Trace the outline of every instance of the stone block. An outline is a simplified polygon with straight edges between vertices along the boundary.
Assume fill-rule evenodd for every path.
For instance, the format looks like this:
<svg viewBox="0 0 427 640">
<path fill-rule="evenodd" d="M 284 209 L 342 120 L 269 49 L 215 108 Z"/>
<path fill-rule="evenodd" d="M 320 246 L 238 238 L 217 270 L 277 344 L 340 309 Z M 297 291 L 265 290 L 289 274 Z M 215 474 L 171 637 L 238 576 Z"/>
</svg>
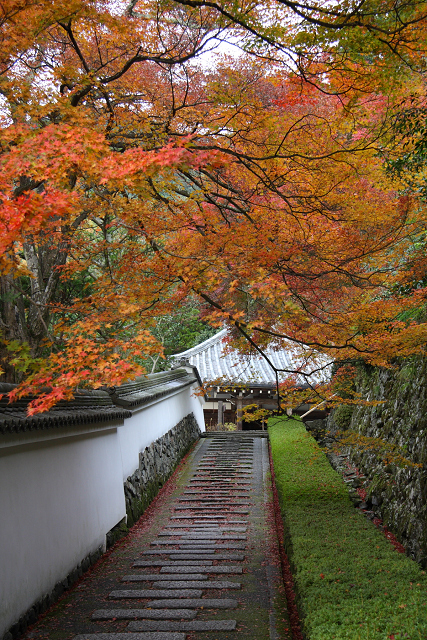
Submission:
<svg viewBox="0 0 427 640">
<path fill-rule="evenodd" d="M 194 609 L 202 608 L 205 609 L 231 609 L 236 608 L 238 604 L 237 600 L 233 599 L 200 598 L 188 599 L 183 598 L 181 599 L 177 599 L 153 600 L 148 602 L 146 606 L 156 609 L 168 608 L 173 609 L 183 608 Z"/>
<path fill-rule="evenodd" d="M 40 602 L 40 613 L 44 613 L 50 606 L 50 599 L 49 594 L 45 594 L 47 595 L 44 595 Z"/>
<path fill-rule="evenodd" d="M 28 625 L 25 613 L 24 615 L 19 618 L 19 631 L 20 635 L 22 635 L 26 633 L 28 626 Z"/>
<path fill-rule="evenodd" d="M 166 566 L 161 568 L 160 573 L 181 574 L 191 574 L 195 573 L 224 574 L 242 574 L 243 570 L 241 566 L 228 566 L 226 565 L 222 566 L 214 565 L 216 566 L 204 567 L 187 567 L 189 566 L 183 567 Z"/>
<path fill-rule="evenodd" d="M 71 571 L 68 577 L 68 583 L 70 586 L 74 584 L 79 578 L 81 574 L 81 570 L 80 573 L 77 567 Z"/>
<path fill-rule="evenodd" d="M 9 632 L 15 640 L 20 634 L 20 626 L 18 622 L 16 622 L 10 627 Z"/>
<path fill-rule="evenodd" d="M 122 582 L 138 582 L 149 581 L 149 582 L 162 580 L 164 579 L 168 580 L 173 579 L 175 574 L 146 574 L 142 573 L 135 575 L 127 575 L 122 578 Z M 204 579 L 206 577 L 200 573 L 192 573 L 191 575 L 194 580 L 200 579 Z"/>
<path fill-rule="evenodd" d="M 191 609 L 178 608 L 170 609 L 164 608 L 155 610 L 149 609 L 103 609 L 94 611 L 92 615 L 92 620 L 110 620 L 114 618 L 118 620 L 123 619 L 148 619 L 157 620 L 180 619 L 190 620 L 196 617 L 197 612 Z"/>
<path fill-rule="evenodd" d="M 185 633 L 173 632 L 156 632 L 124 633 L 109 633 L 87 634 L 81 634 L 74 637 L 73 640 L 185 640 Z"/>
<path fill-rule="evenodd" d="M 246 555 L 234 554 L 228 554 L 216 553 L 211 556 L 205 555 L 204 553 L 198 554 L 189 554 L 188 555 L 186 551 L 184 554 L 180 555 L 172 553 L 169 556 L 170 559 L 177 559 L 188 560 L 190 563 L 193 558 L 199 558 L 200 560 L 204 557 L 207 561 L 211 558 L 218 560 L 244 561 Z"/>
<path fill-rule="evenodd" d="M 89 569 L 90 565 L 90 561 L 89 557 L 85 557 L 81 564 L 83 572 L 85 572 Z"/>
<path fill-rule="evenodd" d="M 34 607 L 31 607 L 26 613 L 26 620 L 28 625 L 31 625 L 35 623 L 37 619 L 37 614 Z"/>
<path fill-rule="evenodd" d="M 145 589 L 143 590 L 118 590 L 110 592 L 109 597 L 113 599 L 136 599 L 159 598 L 201 598 L 202 594 L 202 590 L 188 589 L 179 589 L 172 593 L 170 590 L 163 590 Z"/>
<path fill-rule="evenodd" d="M 62 584 L 63 583 L 57 583 L 51 593 L 51 598 L 53 602 L 54 602 L 59 599 L 59 598 L 62 594 L 64 592 L 64 588 Z"/>
<path fill-rule="evenodd" d="M 197 589 L 195 588 L 204 589 L 241 589 L 241 583 L 236 583 L 228 581 L 200 580 L 190 580 L 178 580 L 153 582 L 153 588 L 174 589 Z"/>
<path fill-rule="evenodd" d="M 191 550 L 195 551 L 197 550 L 201 551 L 208 550 L 220 550 L 245 550 L 247 546 L 243 543 L 237 543 L 226 541 L 222 544 L 221 542 L 213 543 L 202 543 L 198 541 L 191 542 L 186 543 L 184 542 L 179 544 L 180 550 Z M 169 553 L 171 553 L 176 550 L 170 550 Z"/>
<path fill-rule="evenodd" d="M 140 560 L 133 563 L 132 567 L 154 567 L 166 565 L 169 566 L 188 566 L 186 565 L 195 566 L 201 565 L 205 566 L 212 565 L 212 560 L 194 560 L 191 559 L 187 560 L 177 560 L 172 562 L 163 560 Z"/>
<path fill-rule="evenodd" d="M 185 533 L 181 534 L 181 540 L 186 540 L 184 541 L 193 540 L 199 541 L 208 540 L 247 540 L 247 535 L 238 533 L 234 534 L 222 534 L 203 532 L 198 533 Z"/>
<path fill-rule="evenodd" d="M 130 631 L 142 631 L 154 629 L 160 631 L 181 631 L 186 632 L 197 631 L 208 632 L 212 631 L 223 632 L 236 630 L 236 620 L 230 620 L 198 621 L 195 620 L 191 621 L 150 621 L 146 621 L 134 622 L 130 622 L 126 628 Z"/>
</svg>

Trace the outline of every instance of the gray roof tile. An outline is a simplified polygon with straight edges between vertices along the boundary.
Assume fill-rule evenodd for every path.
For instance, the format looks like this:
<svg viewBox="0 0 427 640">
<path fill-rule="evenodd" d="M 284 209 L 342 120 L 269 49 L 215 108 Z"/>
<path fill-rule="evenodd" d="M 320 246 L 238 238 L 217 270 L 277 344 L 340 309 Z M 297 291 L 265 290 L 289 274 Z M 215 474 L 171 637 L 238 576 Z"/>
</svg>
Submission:
<svg viewBox="0 0 427 640">
<path fill-rule="evenodd" d="M 186 387 L 198 381 L 197 372 L 189 372 L 182 368 L 165 372 L 143 376 L 120 386 L 105 390 L 76 390 L 73 400 L 60 402 L 50 410 L 42 413 L 31 416 L 27 416 L 27 406 L 34 396 L 28 396 L 9 405 L 8 394 L 16 385 L 0 382 L 0 434 L 15 433 L 83 424 L 97 424 L 128 418 L 133 414 L 131 410 L 168 395 Z"/>
<path fill-rule="evenodd" d="M 270 386 L 275 385 L 275 372 L 268 362 L 258 354 L 248 355 L 242 355 L 235 349 L 226 348 L 224 341 L 227 335 L 227 330 L 225 329 L 198 345 L 174 356 L 176 362 L 182 362 L 187 361 L 197 368 L 203 382 L 208 383 L 221 380 L 231 384 L 242 384 L 256 386 Z M 267 347 L 264 351 L 276 369 L 286 370 L 279 373 L 279 380 L 282 381 L 289 377 L 290 373 L 298 370 L 302 363 L 293 356 L 290 351 L 284 349 L 278 350 Z M 307 381 L 304 376 L 298 374 L 298 384 L 305 385 Z M 320 376 L 313 374 L 310 379 L 311 384 L 319 382 Z M 311 369 L 306 372 L 310 373 Z"/>
</svg>

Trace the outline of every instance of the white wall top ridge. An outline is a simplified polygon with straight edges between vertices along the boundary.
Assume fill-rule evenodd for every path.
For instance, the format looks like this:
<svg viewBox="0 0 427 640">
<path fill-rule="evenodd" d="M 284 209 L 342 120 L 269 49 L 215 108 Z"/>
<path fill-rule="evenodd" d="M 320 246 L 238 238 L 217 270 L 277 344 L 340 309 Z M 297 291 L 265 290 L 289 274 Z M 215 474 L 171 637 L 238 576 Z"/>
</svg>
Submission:
<svg viewBox="0 0 427 640">
<path fill-rule="evenodd" d="M 172 393 L 175 393 L 188 386 L 198 382 L 197 375 L 193 372 L 189 373 L 183 368 L 179 368 L 173 370 L 142 376 L 120 386 L 109 389 L 110 397 L 115 404 L 131 410 L 165 397 Z"/>
<path fill-rule="evenodd" d="M 0 393 L 4 395 L 0 400 L 0 434 L 17 433 L 53 428 L 73 426 L 83 424 L 104 424 L 109 421 L 122 420 L 132 416 L 132 410 L 163 399 L 172 394 L 177 393 L 189 386 L 198 383 L 198 376 L 196 371 L 189 372 L 183 368 L 140 377 L 130 382 L 105 390 L 76 390 L 74 399 L 69 401 L 61 401 L 49 411 L 31 416 L 27 416 L 27 405 L 35 396 L 27 396 L 11 404 L 8 403 L 8 393 L 14 389 L 17 385 L 5 383 L 0 383 Z"/>
<path fill-rule="evenodd" d="M 48 411 L 31 416 L 27 416 L 27 407 L 29 402 L 34 399 L 34 396 L 27 396 L 9 405 L 8 393 L 18 385 L 0 382 L 0 392 L 3 396 L 0 400 L 0 434 L 15 433 L 83 424 L 105 423 L 107 421 L 122 420 L 131 416 L 130 412 L 124 408 L 115 406 L 108 393 L 101 390 L 76 390 L 74 399 L 70 401 L 61 401 L 54 407 Z"/>
</svg>

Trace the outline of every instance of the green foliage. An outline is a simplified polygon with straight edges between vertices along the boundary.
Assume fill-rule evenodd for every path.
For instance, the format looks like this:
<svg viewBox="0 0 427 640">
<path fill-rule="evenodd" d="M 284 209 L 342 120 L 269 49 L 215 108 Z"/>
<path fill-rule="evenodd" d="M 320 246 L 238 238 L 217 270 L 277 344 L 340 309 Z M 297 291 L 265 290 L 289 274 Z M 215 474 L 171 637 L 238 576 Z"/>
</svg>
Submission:
<svg viewBox="0 0 427 640">
<path fill-rule="evenodd" d="M 26 342 L 22 343 L 17 340 L 5 340 L 0 332 L 0 352 L 9 354 L 8 363 L 11 366 L 19 373 L 27 374 L 36 369 L 39 363 L 39 359 L 33 357 L 30 346 Z M 0 367 L 0 375 L 2 371 Z"/>
<path fill-rule="evenodd" d="M 356 511 L 349 499 L 347 490 L 341 478 L 331 467 L 325 456 L 299 420 L 274 418 L 268 422 L 276 480 L 286 530 L 285 543 L 293 570 L 300 614 L 307 640 L 351 640 L 422 639 L 427 637 L 427 577 L 416 563 L 394 550 L 383 534 L 369 521 Z"/>
<path fill-rule="evenodd" d="M 334 411 L 333 416 L 334 421 L 339 428 L 343 430 L 347 430 L 350 426 L 351 418 L 354 410 L 354 406 L 350 405 L 343 405 L 338 406 Z"/>
<path fill-rule="evenodd" d="M 397 318 L 400 321 L 408 323 L 412 321 L 419 324 L 427 322 L 427 309 L 426 305 L 423 305 L 418 308 L 414 309 L 409 309 L 399 314 Z M 409 288 L 412 287 L 411 291 L 412 290 L 423 287 L 427 286 L 427 276 L 422 280 L 410 283 L 407 287 L 405 293 L 410 293 Z"/>
<path fill-rule="evenodd" d="M 388 158 L 386 165 L 387 171 L 400 177 L 405 176 L 410 184 L 412 175 L 412 182 L 412 186 L 417 185 L 420 190 L 421 194 L 425 197 L 427 193 L 425 181 L 423 179 L 421 186 L 415 178 L 415 174 L 421 174 L 425 168 L 427 157 L 427 111 L 426 107 L 420 107 L 415 105 L 400 111 L 395 118 L 392 128 L 393 134 L 396 140 L 395 147 L 395 155 Z"/>
<path fill-rule="evenodd" d="M 218 330 L 213 328 L 200 319 L 200 304 L 194 298 L 186 302 L 173 313 L 156 318 L 156 323 L 152 331 L 153 334 L 163 346 L 164 350 L 165 359 L 152 358 L 155 371 L 167 370 L 169 368 L 171 359 L 169 356 L 185 351 L 199 344 L 215 334 Z M 152 368 L 148 362 L 145 365 L 149 371 Z"/>
<path fill-rule="evenodd" d="M 218 425 L 218 430 L 231 431 L 236 431 L 237 429 L 237 425 L 234 423 L 225 423 L 222 425 Z"/>
</svg>

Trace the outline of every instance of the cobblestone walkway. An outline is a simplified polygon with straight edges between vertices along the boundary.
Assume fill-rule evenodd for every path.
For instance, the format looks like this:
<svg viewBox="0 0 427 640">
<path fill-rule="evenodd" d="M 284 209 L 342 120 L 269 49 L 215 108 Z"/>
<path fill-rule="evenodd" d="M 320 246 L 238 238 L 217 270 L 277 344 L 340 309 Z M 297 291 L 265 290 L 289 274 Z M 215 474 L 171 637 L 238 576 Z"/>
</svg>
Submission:
<svg viewBox="0 0 427 640">
<path fill-rule="evenodd" d="M 288 627 L 274 521 L 271 515 L 272 504 L 267 439 L 261 435 L 244 433 L 207 434 L 200 440 L 175 479 L 175 489 L 156 506 L 154 518 L 149 528 L 133 535 L 130 543 L 120 547 L 50 613 L 47 618 L 28 634 L 29 638 L 57 640 L 197 640 L 288 640 Z"/>
</svg>

